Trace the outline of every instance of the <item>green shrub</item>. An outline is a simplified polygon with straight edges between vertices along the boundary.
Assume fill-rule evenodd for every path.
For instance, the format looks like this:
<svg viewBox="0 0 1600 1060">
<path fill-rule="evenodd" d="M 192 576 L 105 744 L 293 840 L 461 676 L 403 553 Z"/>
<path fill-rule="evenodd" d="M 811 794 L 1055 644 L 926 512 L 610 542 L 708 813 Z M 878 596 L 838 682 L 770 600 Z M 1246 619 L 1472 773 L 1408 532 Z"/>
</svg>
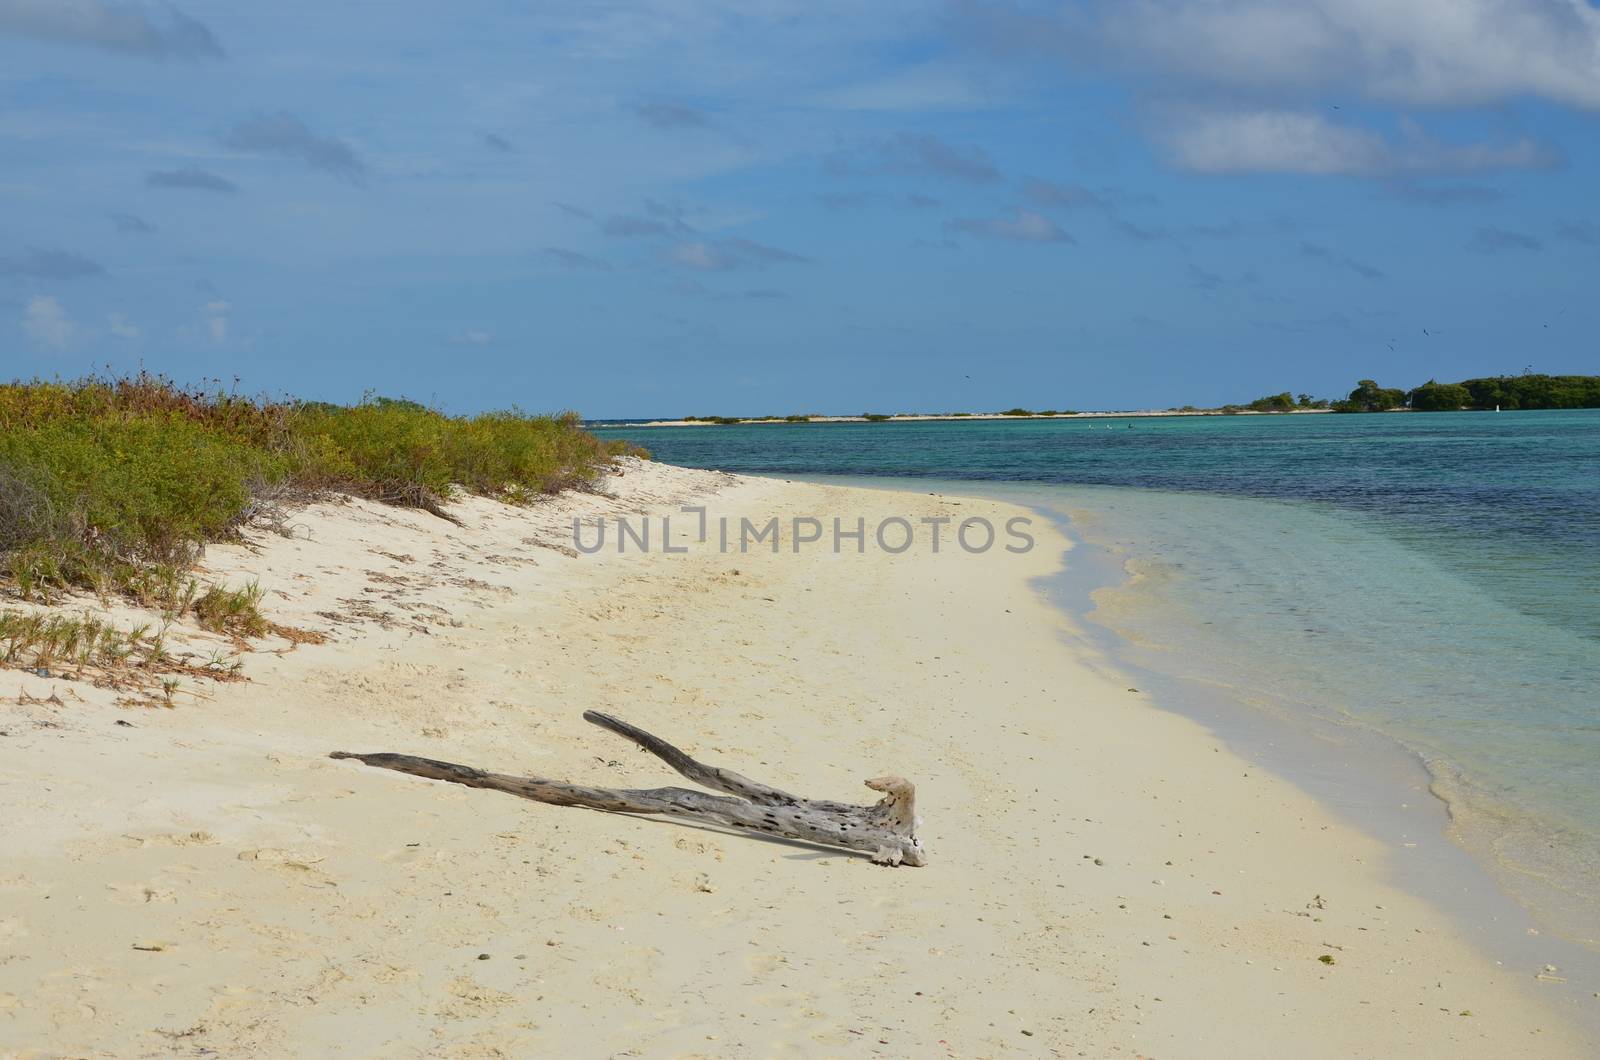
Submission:
<svg viewBox="0 0 1600 1060">
<path fill-rule="evenodd" d="M 1453 411 L 1461 409 L 1471 403 L 1471 395 L 1467 388 L 1459 384 L 1441 384 L 1431 380 L 1412 390 L 1407 396 L 1408 405 L 1415 411 Z"/>
<path fill-rule="evenodd" d="M 513 411 L 456 418 L 407 400 L 372 398 L 350 408 L 323 403 L 246 399 L 141 374 L 134 377 L 0 384 L 0 570 L 26 598 L 75 587 L 125 594 L 174 614 L 199 609 L 202 621 L 232 632 L 262 628 L 252 601 L 214 589 L 200 596 L 187 571 L 204 542 L 228 537 L 252 515 L 263 495 L 309 497 L 335 490 L 448 515 L 440 507 L 458 489 L 517 502 L 586 482 L 616 456 L 649 454 L 623 441 L 604 442 L 583 430 L 576 412 L 540 417 Z"/>
<path fill-rule="evenodd" d="M 104 551 L 139 559 L 169 561 L 187 556 L 199 541 L 221 537 L 237 525 L 248 506 L 252 484 L 282 479 L 285 462 L 275 454 L 231 440 L 192 421 L 165 414 L 125 419 L 102 413 L 75 420 L 62 419 L 0 433 L 0 466 L 48 505 L 50 526 L 44 535 L 15 523 L 5 536 L 50 537 L 76 526 Z"/>
<path fill-rule="evenodd" d="M 1247 406 L 1250 410 L 1260 412 L 1288 412 L 1297 406 L 1294 396 L 1289 391 L 1254 399 Z"/>
</svg>

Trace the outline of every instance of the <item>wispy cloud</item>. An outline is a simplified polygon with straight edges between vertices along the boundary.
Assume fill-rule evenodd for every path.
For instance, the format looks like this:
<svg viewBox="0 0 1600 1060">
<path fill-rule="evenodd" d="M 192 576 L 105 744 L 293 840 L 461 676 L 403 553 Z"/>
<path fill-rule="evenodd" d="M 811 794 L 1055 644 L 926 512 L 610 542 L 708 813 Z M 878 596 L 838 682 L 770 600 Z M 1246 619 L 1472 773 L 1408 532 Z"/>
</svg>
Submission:
<svg viewBox="0 0 1600 1060">
<path fill-rule="evenodd" d="M 680 278 L 671 285 L 670 290 L 675 294 L 704 298 L 715 301 L 771 301 L 785 299 L 789 296 L 785 292 L 772 288 L 750 288 L 733 291 L 719 291 L 709 288 L 697 280 Z"/>
<path fill-rule="evenodd" d="M 600 231 L 607 236 L 633 238 L 665 235 L 674 230 L 667 223 L 654 218 L 640 217 L 633 215 L 613 215 L 604 219 L 600 224 Z"/>
<path fill-rule="evenodd" d="M 1402 137 L 1396 141 L 1368 128 L 1333 122 L 1314 112 L 1269 109 L 1223 110 L 1183 107 L 1164 115 L 1157 133 L 1172 163 L 1181 169 L 1210 174 L 1236 174 L 1258 172 L 1312 175 L 1391 176 L 1549 168 L 1559 164 L 1562 156 L 1554 149 L 1525 138 L 1502 144 L 1447 144 L 1431 138 L 1416 125 L 1404 124 Z"/>
<path fill-rule="evenodd" d="M 1041 243 L 1076 243 L 1075 239 L 1050 219 L 1034 211 L 1019 208 L 1007 214 L 990 218 L 972 218 L 954 219 L 945 223 L 948 230 L 1006 240 Z"/>
<path fill-rule="evenodd" d="M 903 174 L 927 175 L 974 184 L 988 184 L 1000 181 L 1001 173 L 987 153 L 980 147 L 953 145 L 933 135 L 902 132 L 892 137 L 872 140 L 856 148 L 836 152 L 827 159 L 827 168 L 836 174 L 847 175 L 888 172 Z"/>
<path fill-rule="evenodd" d="M 1099 209 L 1110 209 L 1111 203 L 1105 195 L 1078 183 L 1059 183 L 1031 177 L 1023 185 L 1023 192 L 1028 200 L 1039 206 L 1067 208 L 1089 207 Z"/>
<path fill-rule="evenodd" d="M 1600 246 L 1600 224 L 1587 221 L 1563 221 L 1558 224 L 1556 234 L 1561 238 L 1589 246 Z"/>
<path fill-rule="evenodd" d="M 508 139 L 493 133 L 483 133 L 480 140 L 484 146 L 494 151 L 502 153 L 513 153 L 517 149 Z"/>
<path fill-rule="evenodd" d="M 1078 68 L 1110 68 L 1144 79 L 1170 95 L 1204 88 L 1268 100 L 1338 93 L 1380 103 L 1434 106 L 1476 105 L 1532 96 L 1581 107 L 1600 108 L 1600 11 L 1584 0 L 1409 0 L 1403 4 L 1324 0 L 1084 0 L 1045 15 L 1032 5 L 961 5 L 968 35 L 1000 50 L 1058 56 Z"/>
<path fill-rule="evenodd" d="M 643 213 L 616 213 L 605 216 L 596 222 L 598 229 L 603 235 L 620 238 L 654 238 L 668 236 L 687 237 L 696 232 L 686 219 L 692 212 L 686 208 L 646 197 L 643 204 Z M 594 215 L 584 210 L 558 203 L 561 208 L 572 215 L 587 220 L 595 220 Z"/>
<path fill-rule="evenodd" d="M 543 249 L 546 255 L 566 268 L 577 270 L 612 271 L 612 266 L 604 260 L 560 247 L 547 247 Z"/>
<path fill-rule="evenodd" d="M 76 324 L 58 300 L 52 296 L 34 295 L 25 305 L 21 325 L 22 331 L 30 343 L 36 346 L 60 350 L 70 346 L 78 331 Z"/>
<path fill-rule="evenodd" d="M 1213 291 L 1220 289 L 1225 286 L 1226 281 L 1223 276 L 1195 264 L 1191 263 L 1186 267 L 1190 286 L 1200 290 Z"/>
<path fill-rule="evenodd" d="M 807 263 L 810 259 L 790 251 L 742 238 L 733 238 L 713 241 L 690 241 L 677 244 L 671 251 L 671 260 L 680 265 L 702 271 L 727 271 L 735 269 L 783 264 Z"/>
<path fill-rule="evenodd" d="M 201 310 L 203 333 L 214 345 L 225 345 L 230 338 L 232 306 L 228 301 L 214 299 L 204 304 Z"/>
<path fill-rule="evenodd" d="M 478 329 L 468 329 L 451 336 L 449 342 L 454 345 L 482 346 L 492 344 L 494 340 L 492 334 L 484 330 Z"/>
<path fill-rule="evenodd" d="M 1303 256 L 1352 272 L 1371 282 L 1385 278 L 1385 273 L 1375 267 L 1357 260 L 1321 245 L 1303 241 L 1300 245 L 1300 250 Z"/>
<path fill-rule="evenodd" d="M 162 171 L 152 171 L 146 174 L 145 182 L 148 186 L 167 189 L 204 191 L 218 193 L 234 193 L 239 190 L 238 185 L 226 178 L 193 165 L 189 165 L 176 170 Z"/>
<path fill-rule="evenodd" d="M 648 103 L 631 106 L 631 111 L 642 121 L 658 129 L 688 129 L 705 127 L 708 123 L 707 117 L 703 111 L 685 105 L 673 103 Z"/>
<path fill-rule="evenodd" d="M 875 191 L 865 191 L 845 192 L 831 191 L 816 194 L 816 201 L 829 210 L 838 212 L 875 207 L 908 207 L 916 209 L 929 209 L 943 205 L 940 199 L 917 193 L 895 193 Z"/>
<path fill-rule="evenodd" d="M 111 219 L 117 231 L 124 234 L 149 234 L 156 231 L 155 227 L 137 215 L 126 213 L 116 213 L 111 215 Z"/>
<path fill-rule="evenodd" d="M 1191 240 L 1206 239 L 1210 240 L 1231 238 L 1241 235 L 1246 227 L 1236 220 L 1222 223 L 1210 224 L 1189 224 L 1177 226 L 1139 224 L 1120 217 L 1113 211 L 1111 215 L 1114 229 L 1120 234 L 1134 241 L 1147 243 L 1168 242 L 1183 244 Z"/>
<path fill-rule="evenodd" d="M 50 43 L 92 47 L 121 54 L 158 59 L 222 58 L 223 52 L 210 28 L 173 6 L 115 2 L 108 0 L 0 0 L 0 34 L 17 36 Z"/>
<path fill-rule="evenodd" d="M 367 173 L 367 165 L 344 140 L 313 133 L 297 116 L 285 111 L 273 114 L 258 115 L 239 123 L 222 135 L 221 141 L 224 146 L 240 151 L 285 157 L 298 160 L 310 167 L 358 184 L 363 181 Z"/>
<path fill-rule="evenodd" d="M 31 246 L 18 255 L 0 258 L 0 276 L 53 281 L 78 279 L 105 275 L 106 271 L 101 264 L 78 253 L 57 249 L 43 249 Z"/>
<path fill-rule="evenodd" d="M 1542 241 L 1530 234 L 1491 226 L 1479 227 L 1468 244 L 1469 249 L 1478 253 L 1495 254 L 1510 251 L 1536 251 L 1542 249 L 1543 245 Z"/>
</svg>

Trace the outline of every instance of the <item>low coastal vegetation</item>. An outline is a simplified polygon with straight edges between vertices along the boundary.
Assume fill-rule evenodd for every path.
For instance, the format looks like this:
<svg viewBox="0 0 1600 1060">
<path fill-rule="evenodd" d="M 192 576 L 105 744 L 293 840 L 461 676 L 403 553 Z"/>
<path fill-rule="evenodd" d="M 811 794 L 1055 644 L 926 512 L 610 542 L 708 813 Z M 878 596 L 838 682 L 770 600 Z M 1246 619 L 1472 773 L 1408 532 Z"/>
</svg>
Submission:
<svg viewBox="0 0 1600 1060">
<path fill-rule="evenodd" d="M 187 653 L 176 655 L 165 646 L 166 628 L 144 624 L 125 631 L 95 616 L 9 610 L 0 612 L 0 666 L 30 670 L 39 675 L 83 679 L 139 694 L 128 702 L 172 706 L 183 676 L 219 681 L 240 680 L 242 667 L 237 656 L 219 652 L 198 661 Z M 18 702 L 27 702 L 25 692 Z"/>
<path fill-rule="evenodd" d="M 1235 415 L 1249 413 L 1440 411 L 1600 408 L 1600 376 L 1557 376 L 1527 373 L 1519 376 L 1486 377 L 1444 384 L 1431 380 L 1410 390 L 1382 387 L 1374 380 L 1361 380 L 1347 397 L 1335 400 L 1287 391 L 1266 395 L 1245 403 L 1210 408 L 1187 405 L 1168 408 L 1167 413 L 1186 415 Z M 927 414 L 865 412 L 855 416 L 824 416 L 820 414 L 746 417 L 724 416 L 685 416 L 682 422 L 720 425 L 844 421 L 882 422 L 908 418 L 961 419 L 976 416 L 970 412 Z M 1077 411 L 1015 407 L 986 415 L 1017 419 L 1081 416 Z"/>
<path fill-rule="evenodd" d="M 1297 396 L 1286 391 L 1278 394 L 1265 396 L 1250 402 L 1242 408 L 1254 412 L 1292 412 L 1298 410 L 1323 410 L 1330 407 L 1330 402 L 1325 399 L 1317 399 L 1306 393 L 1301 393 Z M 1238 410 L 1238 406 L 1225 406 L 1223 411 Z"/>
<path fill-rule="evenodd" d="M 1333 410 L 1339 412 L 1381 412 L 1408 409 L 1415 411 L 1444 411 L 1501 409 L 1522 410 L 1600 408 L 1600 376 L 1552 375 L 1527 372 L 1521 375 L 1474 378 L 1454 383 L 1440 383 L 1432 379 L 1410 391 L 1382 387 L 1372 380 L 1361 380 L 1347 399 L 1333 403 Z"/>
<path fill-rule="evenodd" d="M 202 585 L 190 574 L 205 542 L 232 538 L 247 522 L 277 518 L 282 503 L 341 493 L 422 509 L 450 519 L 443 506 L 461 490 L 521 505 L 543 494 L 586 484 L 616 455 L 645 453 L 622 441 L 601 441 L 581 428 L 578 414 L 530 415 L 511 410 L 457 418 L 411 401 L 371 398 L 353 406 L 290 400 L 253 399 L 142 374 L 135 376 L 0 384 L 0 586 L 24 600 L 50 602 L 72 589 L 125 598 L 172 618 L 189 614 L 202 626 L 238 640 L 283 631 L 261 616 L 259 588 Z M 101 627 L 76 633 L 66 625 L 39 626 L 24 612 L 0 612 L 0 650 L 8 664 L 64 652 L 77 659 L 139 653 L 139 637 L 118 646 Z"/>
<path fill-rule="evenodd" d="M 1286 392 L 1262 397 L 1243 405 L 1228 405 L 1217 411 L 1225 413 L 1254 412 L 1277 413 L 1314 410 L 1354 413 L 1402 411 L 1459 411 L 1495 409 L 1516 410 L 1600 408 L 1600 376 L 1556 376 L 1529 372 L 1521 375 L 1474 378 L 1455 383 L 1440 383 L 1432 379 L 1410 390 L 1383 387 L 1371 379 L 1360 380 L 1346 398 L 1332 401 Z M 1209 411 L 1186 406 L 1171 411 L 1198 413 Z"/>
</svg>

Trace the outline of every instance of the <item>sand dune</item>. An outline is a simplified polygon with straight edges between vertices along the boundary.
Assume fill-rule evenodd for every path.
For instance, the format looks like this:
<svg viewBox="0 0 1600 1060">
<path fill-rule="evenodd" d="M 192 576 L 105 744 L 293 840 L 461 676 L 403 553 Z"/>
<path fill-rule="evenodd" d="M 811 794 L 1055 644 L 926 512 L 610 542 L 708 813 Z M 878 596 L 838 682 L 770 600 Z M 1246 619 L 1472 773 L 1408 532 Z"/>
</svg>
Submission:
<svg viewBox="0 0 1600 1060">
<path fill-rule="evenodd" d="M 230 582 L 259 578 L 277 620 L 330 634 L 322 646 L 264 642 L 244 660 L 249 683 L 209 685 L 171 710 L 116 707 L 115 692 L 0 670 L 0 1052 L 5 1055 L 698 1056 L 1584 1056 L 1585 1044 L 1534 996 L 1533 969 L 1501 968 L 1466 945 L 1443 915 L 1388 883 L 1382 846 L 1343 825 L 1289 784 L 1248 766 L 1193 723 L 1157 709 L 1101 663 L 1029 582 L 1061 564 L 1065 542 L 1040 521 L 1031 553 L 781 551 L 726 554 L 693 541 L 693 519 L 673 520 L 686 553 L 570 555 L 572 516 L 673 511 L 688 503 L 736 517 L 985 515 L 999 525 L 1022 511 L 984 501 L 784 483 L 633 463 L 600 494 L 569 494 L 526 511 L 472 499 L 455 507 L 465 526 L 364 502 L 316 505 L 293 515 L 291 533 L 209 550 L 207 569 Z M 871 802 L 861 780 L 890 771 L 916 781 L 930 865 L 887 870 L 853 854 L 665 822 L 545 806 L 327 759 L 330 750 L 409 752 L 509 772 L 623 787 L 680 783 L 661 763 L 579 718 L 593 707 L 633 721 L 716 763 L 809 796 Z"/>
</svg>

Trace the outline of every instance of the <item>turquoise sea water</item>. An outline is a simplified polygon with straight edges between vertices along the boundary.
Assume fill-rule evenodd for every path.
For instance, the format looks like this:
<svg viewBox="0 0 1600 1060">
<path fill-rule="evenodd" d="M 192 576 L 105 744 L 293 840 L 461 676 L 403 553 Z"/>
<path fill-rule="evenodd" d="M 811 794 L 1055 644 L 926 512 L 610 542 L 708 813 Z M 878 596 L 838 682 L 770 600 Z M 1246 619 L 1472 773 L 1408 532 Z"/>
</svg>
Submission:
<svg viewBox="0 0 1600 1060">
<path fill-rule="evenodd" d="M 601 428 L 644 444 L 667 463 L 761 473 L 910 477 L 992 483 L 1070 515 L 1073 533 L 1120 556 L 1131 577 L 1097 598 L 1096 618 L 1125 638 L 1141 665 L 1220 687 L 1257 710 L 1374 728 L 1421 756 L 1452 813 L 1454 836 L 1489 865 L 1503 885 L 1563 934 L 1592 946 L 1600 939 L 1600 411 L 726 426 L 686 428 Z"/>
</svg>

